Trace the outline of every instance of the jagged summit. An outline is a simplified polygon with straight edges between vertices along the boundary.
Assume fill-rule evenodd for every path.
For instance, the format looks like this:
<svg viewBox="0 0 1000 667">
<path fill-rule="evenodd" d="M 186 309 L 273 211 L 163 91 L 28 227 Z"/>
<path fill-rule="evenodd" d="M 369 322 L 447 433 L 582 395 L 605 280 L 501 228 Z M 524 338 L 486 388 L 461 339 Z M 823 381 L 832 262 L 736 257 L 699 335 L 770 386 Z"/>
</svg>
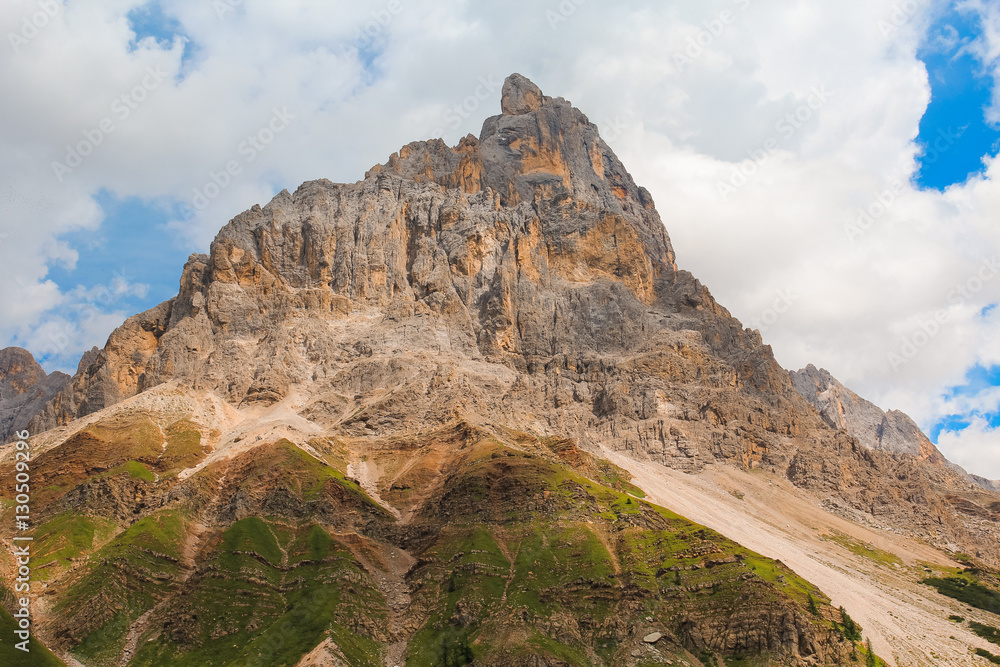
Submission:
<svg viewBox="0 0 1000 667">
<path fill-rule="evenodd" d="M 945 458 L 909 416 L 898 410 L 885 411 L 847 388 L 827 371 L 810 364 L 805 368 L 789 373 L 795 389 L 814 406 L 827 423 L 852 435 L 865 447 L 907 454 L 938 464 L 945 464 Z"/>
<path fill-rule="evenodd" d="M 556 240 L 575 232 L 584 233 L 612 216 L 624 217 L 637 234 L 658 274 L 676 271 L 673 249 L 647 189 L 638 187 L 611 148 L 601 139 L 598 128 L 579 110 L 564 99 L 545 96 L 537 86 L 519 74 L 510 75 L 503 86 L 502 114 L 486 119 L 478 139 L 469 135 L 452 149 L 440 141 L 412 142 L 366 175 L 391 174 L 419 182 L 430 181 L 471 194 L 486 190 L 499 196 L 501 206 L 512 207 L 525 203 L 545 225 L 540 231 Z M 551 208 L 556 215 L 547 215 L 541 208 Z"/>
<path fill-rule="evenodd" d="M 539 87 L 521 74 L 514 73 L 505 80 L 502 90 L 501 108 L 504 115 L 520 115 L 539 110 L 544 103 L 551 101 L 551 98 L 545 97 Z"/>
<path fill-rule="evenodd" d="M 939 465 L 944 465 L 981 487 L 993 491 L 1000 491 L 1000 482 L 991 480 L 969 473 L 962 467 L 947 460 L 908 414 L 898 410 L 884 411 L 874 404 L 855 393 L 841 383 L 826 370 L 810 364 L 804 368 L 789 373 L 793 385 L 798 392 L 817 409 L 823 419 L 832 427 L 843 431 L 856 438 L 861 445 L 868 448 L 913 456 L 920 460 Z"/>
<path fill-rule="evenodd" d="M 36 428 L 50 427 L 100 409 L 172 378 L 215 389 L 235 404 L 279 401 L 292 385 L 329 380 L 329 359 L 343 356 L 324 322 L 366 313 L 382 317 L 366 332 L 350 330 L 365 346 L 389 354 L 400 348 L 440 350 L 523 370 L 561 354 L 571 357 L 647 344 L 644 332 L 676 329 L 711 330 L 706 343 L 722 354 L 761 358 L 743 369 L 747 383 L 788 393 L 788 380 L 758 338 L 742 329 L 691 275 L 677 269 L 667 233 L 646 190 L 638 186 L 586 116 L 564 99 L 546 97 L 526 78 L 514 74 L 504 83 L 504 114 L 487 118 L 479 139 L 469 136 L 452 149 L 439 140 L 412 142 L 353 185 L 313 181 L 236 217 L 219 232 L 208 255 L 193 255 L 186 266 L 178 297 L 131 319 L 112 335 L 100 358 L 78 373 L 72 386 L 39 417 Z M 439 333 L 411 333 L 404 320 L 431 316 Z M 289 356 L 288 329 L 311 337 L 310 348 Z"/>
</svg>

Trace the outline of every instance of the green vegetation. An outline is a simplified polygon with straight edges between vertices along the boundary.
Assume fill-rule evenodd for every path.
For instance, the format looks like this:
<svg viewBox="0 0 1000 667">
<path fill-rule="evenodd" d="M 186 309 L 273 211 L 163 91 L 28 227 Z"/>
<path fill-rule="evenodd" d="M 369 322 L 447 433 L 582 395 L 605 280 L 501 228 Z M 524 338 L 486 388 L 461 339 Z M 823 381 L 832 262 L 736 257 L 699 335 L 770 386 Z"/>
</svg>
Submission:
<svg viewBox="0 0 1000 667">
<path fill-rule="evenodd" d="M 828 598 L 779 562 L 769 560 L 675 514 L 580 475 L 543 457 L 526 455 L 496 444 L 475 447 L 466 465 L 449 482 L 434 512 L 450 517 L 433 544 L 421 553 L 422 564 L 412 575 L 420 583 L 412 593 L 414 607 L 429 610 L 429 617 L 409 643 L 407 664 L 417 667 L 445 664 L 445 660 L 466 660 L 464 645 L 483 664 L 507 664 L 530 654 L 570 665 L 591 665 L 587 652 L 593 649 L 610 665 L 621 645 L 600 635 L 580 642 L 539 630 L 568 618 L 586 619 L 586 627 L 597 628 L 622 621 L 620 602 L 622 587 L 636 591 L 644 606 L 631 622 L 640 622 L 639 615 L 671 619 L 681 610 L 699 609 L 705 615 L 746 606 L 761 608 L 793 599 L 805 609 L 811 599 L 817 613 L 815 624 L 833 627 L 821 618 L 819 604 Z M 730 656 L 732 665 L 762 665 L 752 656 Z M 704 655 L 715 666 L 715 654 L 709 650 Z M 560 455 L 574 454 L 566 447 Z"/>
<path fill-rule="evenodd" d="M 835 530 L 831 535 L 825 535 L 824 539 L 834 542 L 846 548 L 854 554 L 883 565 L 889 566 L 898 565 L 903 566 L 902 560 L 896 555 L 877 548 L 872 545 L 866 544 L 855 539 L 850 536 Z"/>
<path fill-rule="evenodd" d="M 782 564 L 750 551 L 720 535 L 640 498 L 623 472 L 562 441 L 539 454 L 516 450 L 464 431 L 441 487 L 408 526 L 406 549 L 418 559 L 407 575 L 412 601 L 408 617 L 418 627 L 408 644 L 408 666 L 528 663 L 534 659 L 572 666 L 619 663 L 630 647 L 620 641 L 621 624 L 636 627 L 652 617 L 689 646 L 703 638 L 704 627 L 676 629 L 681 614 L 700 620 L 747 610 L 784 614 L 795 604 L 818 632 L 836 632 L 827 596 Z M 256 448 L 239 461 L 239 479 L 226 490 L 265 509 L 239 520 L 215 532 L 194 531 L 184 511 L 162 510 L 143 518 L 95 552 L 112 524 L 70 525 L 68 517 L 57 517 L 45 533 L 54 562 L 94 552 L 53 609 L 60 625 L 78 642 L 72 652 L 88 665 L 118 662 L 130 629 L 139 634 L 131 664 L 139 667 L 264 664 L 291 665 L 326 639 L 334 643 L 346 664 L 374 667 L 384 664 L 390 607 L 376 580 L 398 555 L 388 546 L 400 532 L 395 519 L 340 470 L 285 440 Z M 176 469 L 200 459 L 200 436 L 192 424 L 182 421 L 166 429 L 167 451 L 156 464 L 137 458 L 117 465 L 129 474 Z M 724 656 L 711 644 L 699 657 L 715 667 L 723 658 L 730 667 L 755 667 L 768 663 L 764 657 L 743 651 Z M 212 466 L 191 478 L 201 500 L 216 487 L 220 468 Z M 318 442 L 322 457 L 340 461 L 340 442 Z M 844 630 L 860 637 L 860 628 L 843 612 Z"/>
<path fill-rule="evenodd" d="M 116 527 L 110 520 L 69 513 L 64 513 L 37 527 L 33 533 L 34 541 L 32 564 L 33 578 L 39 581 L 49 580 L 60 574 L 62 570 L 70 565 L 70 560 L 89 554 L 95 548 L 95 542 L 102 542 L 111 537 Z"/>
<path fill-rule="evenodd" d="M 872 648 L 871 639 L 867 638 L 865 642 L 865 663 L 866 667 L 881 667 L 882 662 L 875 654 Z"/>
<path fill-rule="evenodd" d="M 965 619 L 964 617 L 956 615 L 950 615 L 948 620 L 958 623 L 963 623 Z"/>
<path fill-rule="evenodd" d="M 29 640 L 27 654 L 13 645 L 21 640 L 13 633 L 18 629 L 17 620 L 4 608 L 0 606 L 0 661 L 0 665 L 13 667 L 21 665 L 35 667 L 49 667 L 66 666 L 63 662 L 54 655 L 32 635 Z"/>
<path fill-rule="evenodd" d="M 995 664 L 1000 665 L 1000 656 L 994 654 L 989 651 L 979 648 L 975 648 L 975 654 L 986 659 Z"/>
<path fill-rule="evenodd" d="M 1000 646 L 1000 629 L 993 626 L 982 624 L 975 621 L 970 621 L 970 629 L 978 636 L 999 646 Z"/>
<path fill-rule="evenodd" d="M 165 510 L 143 518 L 99 550 L 91 557 L 82 575 L 67 591 L 55 608 L 64 619 L 72 620 L 83 640 L 72 651 L 86 662 L 103 663 L 115 659 L 123 648 L 126 630 L 132 622 L 175 588 L 181 569 L 179 563 L 185 532 L 185 516 L 175 510 Z"/>
<path fill-rule="evenodd" d="M 380 665 L 380 646 L 371 636 L 383 633 L 387 613 L 384 600 L 369 577 L 346 548 L 315 523 L 289 527 L 252 516 L 235 523 L 224 534 L 206 569 L 213 574 L 199 579 L 170 601 L 164 614 L 169 632 L 158 632 L 159 628 L 150 628 L 132 664 L 149 667 L 167 664 L 179 667 L 240 664 L 259 656 L 263 664 L 294 664 L 327 636 L 333 640 L 352 666 L 375 667 Z"/>
<path fill-rule="evenodd" d="M 205 454 L 201 444 L 201 434 L 196 425 L 187 420 L 181 420 L 170 425 L 164 431 L 166 438 L 166 445 L 159 458 L 158 469 L 168 472 L 178 471 L 195 466 L 204 458 Z"/>
<path fill-rule="evenodd" d="M 267 469 L 280 471 L 285 479 L 295 487 L 295 491 L 303 500 L 310 501 L 319 500 L 330 483 L 342 488 L 355 500 L 364 505 L 370 510 L 387 517 L 391 516 L 384 508 L 369 497 L 356 481 L 348 479 L 341 471 L 314 457 L 286 439 L 282 439 L 273 445 L 274 457 L 267 461 Z M 248 478 L 243 485 L 255 484 L 254 478 Z"/>
<path fill-rule="evenodd" d="M 856 642 L 862 640 L 862 628 L 849 616 L 844 607 L 840 607 L 839 610 L 842 621 L 841 626 L 845 639 Z"/>
<path fill-rule="evenodd" d="M 130 460 L 123 464 L 98 475 L 98 477 L 102 477 L 111 476 L 124 473 L 128 473 L 131 477 L 152 483 L 155 481 L 155 475 L 140 462 Z"/>
<path fill-rule="evenodd" d="M 944 578 L 927 578 L 921 582 L 937 589 L 939 593 L 958 600 L 976 608 L 995 613 L 1000 615 L 1000 592 L 994 590 L 981 585 L 975 581 L 963 576 L 955 576 Z"/>
</svg>

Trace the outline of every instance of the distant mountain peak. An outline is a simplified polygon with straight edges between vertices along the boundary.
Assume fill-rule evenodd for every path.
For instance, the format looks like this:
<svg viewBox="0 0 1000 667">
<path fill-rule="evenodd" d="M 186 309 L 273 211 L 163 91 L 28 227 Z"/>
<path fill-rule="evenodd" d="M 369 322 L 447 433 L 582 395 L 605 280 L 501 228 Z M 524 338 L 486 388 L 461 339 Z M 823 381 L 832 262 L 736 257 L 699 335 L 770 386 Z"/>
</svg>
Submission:
<svg viewBox="0 0 1000 667">
<path fill-rule="evenodd" d="M 884 411 L 873 403 L 863 398 L 842 384 L 827 371 L 810 364 L 801 370 L 790 372 L 792 383 L 796 390 L 817 409 L 824 420 L 833 427 L 847 432 L 867 448 L 907 454 L 933 463 L 946 464 L 946 459 L 912 419 L 902 411 L 894 410 Z"/>
<path fill-rule="evenodd" d="M 72 379 L 67 375 L 58 371 L 48 375 L 29 351 L 18 347 L 0 348 L 0 444 L 7 442 L 17 432 L 27 428 L 31 419 Z"/>
</svg>

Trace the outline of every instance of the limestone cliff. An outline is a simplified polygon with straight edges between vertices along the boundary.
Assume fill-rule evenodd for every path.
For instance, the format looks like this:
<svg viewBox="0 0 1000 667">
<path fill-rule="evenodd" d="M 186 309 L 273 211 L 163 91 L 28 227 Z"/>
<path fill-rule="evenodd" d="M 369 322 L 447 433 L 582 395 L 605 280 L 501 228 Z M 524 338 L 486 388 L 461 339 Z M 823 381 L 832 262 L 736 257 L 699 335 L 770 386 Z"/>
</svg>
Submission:
<svg viewBox="0 0 1000 667">
<path fill-rule="evenodd" d="M 816 408 L 823 420 L 832 427 L 843 431 L 856 438 L 860 444 L 871 449 L 907 454 L 921 461 L 944 466 L 971 482 L 989 491 L 1000 491 L 1000 482 L 969 473 L 962 467 L 947 460 L 913 420 L 906 414 L 897 410 L 884 411 L 846 387 L 824 369 L 818 369 L 810 364 L 806 368 L 789 373 L 794 389 Z"/>
<path fill-rule="evenodd" d="M 901 411 L 894 410 L 884 411 L 869 401 L 861 397 L 843 385 L 826 370 L 810 365 L 803 369 L 790 372 L 791 381 L 796 390 L 818 410 L 822 418 L 832 427 L 845 431 L 857 439 L 860 444 L 868 448 L 908 454 L 919 459 L 941 464 L 945 463 L 944 457 L 910 417 Z"/>
</svg>

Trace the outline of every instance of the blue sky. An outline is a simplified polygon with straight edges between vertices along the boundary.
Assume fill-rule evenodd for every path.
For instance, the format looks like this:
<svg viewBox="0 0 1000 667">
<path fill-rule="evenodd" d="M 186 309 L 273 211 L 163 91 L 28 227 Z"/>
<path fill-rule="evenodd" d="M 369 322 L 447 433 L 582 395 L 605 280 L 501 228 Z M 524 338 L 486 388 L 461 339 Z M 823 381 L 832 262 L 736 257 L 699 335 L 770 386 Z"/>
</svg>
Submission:
<svg viewBox="0 0 1000 667">
<path fill-rule="evenodd" d="M 967 372 L 964 383 L 950 388 L 944 392 L 944 398 L 953 402 L 964 402 L 977 397 L 995 387 L 1000 386 L 1000 366 L 989 366 L 977 365 Z M 932 441 L 937 443 L 942 433 L 950 431 L 956 432 L 961 431 L 971 426 L 976 419 L 982 420 L 987 425 L 992 428 L 1000 427 L 1000 410 L 994 409 L 984 409 L 976 407 L 962 412 L 945 416 L 932 425 L 928 434 Z"/>
<path fill-rule="evenodd" d="M 983 35 L 981 16 L 974 12 L 961 10 L 959 3 L 951 3 L 929 30 L 918 56 L 925 63 L 931 88 L 931 101 L 921 121 L 918 143 L 925 148 L 914 180 L 920 188 L 941 190 L 956 184 L 961 184 L 985 171 L 984 156 L 996 156 L 1000 147 L 1000 129 L 987 121 L 986 112 L 993 98 L 994 78 L 970 46 Z M 1000 386 L 1000 367 L 977 365 L 966 373 L 965 383 L 946 390 L 942 397 L 947 400 L 975 397 L 993 387 Z M 1000 426 L 1000 410 L 977 410 L 957 414 L 945 415 L 930 425 L 928 435 L 936 444 L 943 432 L 959 432 L 969 427 L 977 417 L 993 428 Z M 995 308 L 995 304 L 984 308 L 980 316 L 985 317 Z"/>
<path fill-rule="evenodd" d="M 197 52 L 197 45 L 184 33 L 183 28 L 177 19 L 165 13 L 159 0 L 154 0 L 134 9 L 127 14 L 127 19 L 134 36 L 129 46 L 131 50 L 135 49 L 142 40 L 152 38 L 163 48 L 168 48 L 175 40 L 180 39 L 184 44 L 184 51 L 182 62 L 186 69 L 190 67 Z"/>
<path fill-rule="evenodd" d="M 193 250 L 183 245 L 174 233 L 165 226 L 172 218 L 172 209 L 133 197 L 122 200 L 103 190 L 94 198 L 106 216 L 97 232 L 81 231 L 67 233 L 60 238 L 79 252 L 79 258 L 72 270 L 58 264 L 50 268 L 49 278 L 65 289 L 81 286 L 89 290 L 107 284 L 116 276 L 124 277 L 129 283 L 140 283 L 148 287 L 144 298 L 131 296 L 118 302 L 118 308 L 137 313 L 176 295 L 184 262 Z"/>
<path fill-rule="evenodd" d="M 73 231 L 60 235 L 59 240 L 77 252 L 78 259 L 71 268 L 60 262 L 51 263 L 47 278 L 57 284 L 62 292 L 73 295 L 56 315 L 67 322 L 70 331 L 77 332 L 84 330 L 84 320 L 97 310 L 132 315 L 148 309 L 176 295 L 183 266 L 188 256 L 194 252 L 207 252 L 206 248 L 194 248 L 166 225 L 175 218 L 180 202 L 170 198 L 147 200 L 132 196 L 123 198 L 104 188 L 92 196 L 104 216 L 98 231 Z M 177 39 L 184 44 L 181 75 L 194 67 L 197 45 L 185 34 L 179 20 L 165 13 L 159 0 L 153 0 L 130 11 L 126 17 L 134 36 L 128 47 L 133 53 L 143 40 L 154 40 L 158 48 L 169 49 Z M 35 351 L 47 371 L 58 370 L 71 373 L 76 370 L 79 355 Z M 140 159 L 136 168 L 144 168 Z M 93 341 L 99 347 L 105 341 Z"/>
<path fill-rule="evenodd" d="M 920 187 L 942 189 L 957 183 L 963 183 L 971 176 L 984 172 L 983 156 L 996 156 L 1000 145 L 1000 129 L 987 123 L 985 112 L 991 101 L 994 79 L 969 46 L 982 35 L 982 21 L 976 13 L 960 10 L 952 3 L 930 29 L 918 56 L 926 66 L 932 94 L 931 101 L 921 121 L 918 142 L 925 149 L 915 179 Z"/>
</svg>

